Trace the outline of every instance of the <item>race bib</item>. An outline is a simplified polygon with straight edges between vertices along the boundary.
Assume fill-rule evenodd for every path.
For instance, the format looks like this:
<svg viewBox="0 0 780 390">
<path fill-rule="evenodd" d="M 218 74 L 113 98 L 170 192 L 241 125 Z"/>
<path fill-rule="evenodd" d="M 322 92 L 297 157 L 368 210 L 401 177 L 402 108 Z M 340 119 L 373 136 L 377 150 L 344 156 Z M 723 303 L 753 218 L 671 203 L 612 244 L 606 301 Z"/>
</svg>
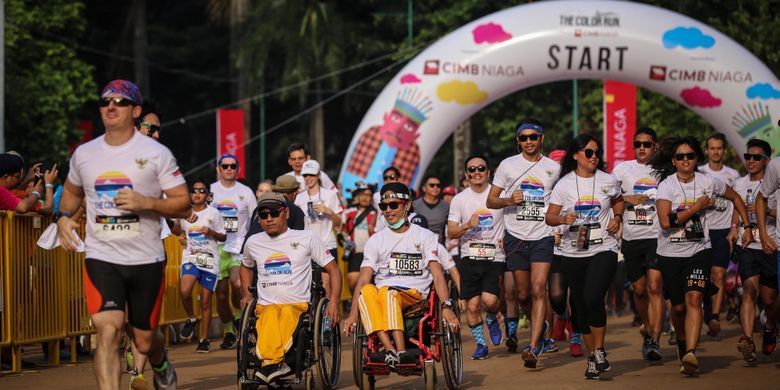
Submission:
<svg viewBox="0 0 780 390">
<path fill-rule="evenodd" d="M 569 229 L 570 235 L 574 235 L 575 239 L 573 240 L 571 245 L 579 249 L 587 250 L 590 245 L 595 245 L 603 243 L 602 230 L 601 224 L 597 222 L 595 223 L 589 223 L 578 225 L 572 225 Z"/>
<path fill-rule="evenodd" d="M 213 254 L 208 252 L 197 251 L 193 251 L 190 255 L 190 259 L 197 267 L 201 268 L 210 269 L 214 268 L 213 264 L 215 263 L 214 259 L 215 259 Z"/>
<path fill-rule="evenodd" d="M 629 205 L 626 211 L 626 220 L 628 225 L 652 225 L 655 217 L 655 206 L 637 206 Z"/>
<path fill-rule="evenodd" d="M 392 253 L 390 261 L 389 274 L 393 276 L 419 276 L 423 274 L 423 259 L 422 254 L 406 253 Z"/>
<path fill-rule="evenodd" d="M 545 206 L 544 202 L 523 201 L 519 205 L 515 206 L 517 211 L 516 216 L 517 221 L 544 221 L 545 215 Z"/>
<path fill-rule="evenodd" d="M 96 216 L 94 233 L 97 239 L 108 241 L 122 239 L 134 238 L 140 235 L 140 219 L 138 215 L 132 215 L 114 216 L 106 216 L 100 215 Z"/>
<path fill-rule="evenodd" d="M 470 243 L 468 250 L 469 256 L 472 260 L 476 260 L 491 261 L 495 260 L 496 249 L 496 245 L 487 243 Z"/>
<path fill-rule="evenodd" d="M 677 243 L 698 242 L 704 239 L 704 230 L 699 215 L 694 215 L 685 225 L 684 227 L 673 228 L 670 237 L 670 243 Z"/>
<path fill-rule="evenodd" d="M 725 211 L 727 209 L 727 205 L 729 201 L 728 199 L 718 196 L 715 197 L 715 202 L 713 206 L 716 211 L 721 212 Z"/>
<path fill-rule="evenodd" d="M 238 232 L 238 217 L 223 217 L 224 223 L 225 228 L 227 233 L 234 233 Z"/>
</svg>

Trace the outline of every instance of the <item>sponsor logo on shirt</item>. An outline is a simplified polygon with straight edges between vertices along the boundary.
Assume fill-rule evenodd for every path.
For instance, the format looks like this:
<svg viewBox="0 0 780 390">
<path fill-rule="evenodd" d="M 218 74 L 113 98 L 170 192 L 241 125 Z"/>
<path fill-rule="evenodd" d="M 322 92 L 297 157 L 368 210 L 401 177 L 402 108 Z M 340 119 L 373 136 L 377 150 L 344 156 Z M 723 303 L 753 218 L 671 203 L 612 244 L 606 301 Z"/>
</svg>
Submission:
<svg viewBox="0 0 780 390">
<path fill-rule="evenodd" d="M 521 182 L 520 189 L 523 193 L 524 200 L 531 201 L 544 201 L 544 185 L 542 181 L 536 177 L 532 176 L 528 176 L 523 180 Z"/>
<path fill-rule="evenodd" d="M 200 226 L 191 226 L 188 230 L 188 239 L 197 242 L 203 242 L 208 239 L 206 235 L 207 231 L 208 231 L 208 227 Z"/>
<path fill-rule="evenodd" d="M 217 208 L 223 216 L 234 217 L 238 216 L 238 207 L 233 201 L 229 199 L 221 200 L 217 206 Z"/>
<path fill-rule="evenodd" d="M 581 217 L 586 218 L 590 217 L 594 217 L 598 215 L 601 209 L 601 205 L 598 200 L 591 196 L 586 195 L 579 198 L 574 207 L 576 213 Z"/>
<path fill-rule="evenodd" d="M 146 159 L 136 158 L 135 161 L 136 165 L 138 168 L 139 169 L 144 169 L 148 163 L 148 159 Z"/>
<path fill-rule="evenodd" d="M 112 209 L 116 208 L 114 200 L 118 191 L 123 188 L 133 189 L 132 183 L 128 176 L 121 172 L 117 171 L 108 171 L 99 175 L 95 182 L 95 190 L 98 200 L 94 203 L 97 210 L 108 209 Z"/>
<path fill-rule="evenodd" d="M 479 221 L 477 226 L 468 232 L 477 233 L 492 230 L 493 226 L 493 215 L 488 209 L 484 208 L 479 208 L 473 212 L 471 218 L 478 218 Z"/>
<path fill-rule="evenodd" d="M 633 188 L 633 194 L 644 194 L 648 192 L 657 188 L 657 182 L 651 178 L 641 178 L 634 183 Z"/>
<path fill-rule="evenodd" d="M 292 273 L 291 266 L 291 262 L 289 258 L 286 254 L 276 252 L 272 254 L 265 260 L 264 265 L 265 274 L 271 276 L 276 275 L 289 275 Z"/>
</svg>

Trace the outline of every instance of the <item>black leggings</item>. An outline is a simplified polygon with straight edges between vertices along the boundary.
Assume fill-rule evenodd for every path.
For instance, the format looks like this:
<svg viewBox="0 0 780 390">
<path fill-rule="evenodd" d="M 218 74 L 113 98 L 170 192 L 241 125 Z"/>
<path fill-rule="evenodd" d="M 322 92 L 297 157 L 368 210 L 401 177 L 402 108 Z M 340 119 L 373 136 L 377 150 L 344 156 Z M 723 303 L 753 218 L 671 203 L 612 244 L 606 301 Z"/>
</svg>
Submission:
<svg viewBox="0 0 780 390">
<path fill-rule="evenodd" d="M 549 283 L 550 299 L 553 310 L 558 316 L 564 316 L 566 312 L 567 308 L 568 285 L 567 284 L 563 273 L 550 273 Z"/>
<path fill-rule="evenodd" d="M 606 323 L 605 296 L 612 282 L 617 266 L 617 254 L 611 251 L 599 252 L 593 256 L 583 258 L 563 257 L 562 262 L 562 267 L 565 279 L 570 288 L 571 294 L 571 317 L 573 329 L 583 334 L 591 334 L 590 327 L 604 327 Z"/>
</svg>

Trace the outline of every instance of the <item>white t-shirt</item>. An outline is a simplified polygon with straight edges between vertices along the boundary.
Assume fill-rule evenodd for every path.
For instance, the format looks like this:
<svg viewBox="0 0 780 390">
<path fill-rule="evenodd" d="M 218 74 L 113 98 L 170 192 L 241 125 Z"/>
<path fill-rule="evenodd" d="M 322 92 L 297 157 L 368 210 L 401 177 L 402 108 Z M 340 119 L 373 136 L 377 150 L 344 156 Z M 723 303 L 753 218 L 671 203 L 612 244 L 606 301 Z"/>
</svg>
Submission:
<svg viewBox="0 0 780 390">
<path fill-rule="evenodd" d="M 205 209 L 196 212 L 198 219 L 194 224 L 190 224 L 186 219 L 178 219 L 182 229 L 187 234 L 187 245 L 184 249 L 182 263 L 191 263 L 201 270 L 214 274 L 218 274 L 219 270 L 219 262 L 218 243 L 214 238 L 204 235 L 210 227 L 212 231 L 223 234 L 226 233 L 222 217 L 219 211 L 208 205 Z"/>
<path fill-rule="evenodd" d="M 500 242 L 503 238 L 504 230 L 504 209 L 488 209 L 486 203 L 491 186 L 489 186 L 479 194 L 471 189 L 467 188 L 453 197 L 449 211 L 448 221 L 453 221 L 460 225 L 466 223 L 475 215 L 479 218 L 478 226 L 468 230 L 460 239 L 462 259 L 468 257 L 474 260 L 505 262 L 505 254 Z"/>
<path fill-rule="evenodd" d="M 71 158 L 68 180 L 74 185 L 84 189 L 87 213 L 86 246 L 86 257 L 120 265 L 139 265 L 165 261 L 165 252 L 161 238 L 160 214 L 152 213 L 135 213 L 118 209 L 114 202 L 117 191 L 127 187 L 145 196 L 161 199 L 164 191 L 186 184 L 175 159 L 169 149 L 151 138 L 134 131 L 132 138 L 122 145 L 109 146 L 101 136 L 78 147 Z"/>
<path fill-rule="evenodd" d="M 616 178 L 610 174 L 597 170 L 593 177 L 585 178 L 576 176 L 575 172 L 571 172 L 559 180 L 552 191 L 549 203 L 561 206 L 561 214 L 566 214 L 573 211 L 577 213 L 577 220 L 573 226 L 562 226 L 563 236 L 560 251 L 562 256 L 571 257 L 589 257 L 601 252 L 610 251 L 618 252 L 618 243 L 615 236 L 607 232 L 607 226 L 613 215 L 611 205 L 611 201 L 622 194 Z M 582 238 L 578 240 L 579 234 L 583 234 Z M 582 244 L 578 249 L 578 241 Z"/>
<path fill-rule="evenodd" d="M 635 206 L 627 202 L 623 220 L 623 229 L 622 238 L 628 241 L 644 239 L 657 239 L 657 220 L 655 199 L 658 185 L 652 172 L 652 166 L 641 164 L 635 160 L 621 162 L 614 168 L 612 174 L 618 181 L 623 195 L 645 195 L 650 198 L 642 204 Z"/>
<path fill-rule="evenodd" d="M 229 188 L 225 187 L 218 181 L 210 185 L 210 190 L 213 194 L 213 199 L 212 204 L 219 211 L 223 218 L 224 224 L 227 234 L 227 239 L 224 244 L 224 250 L 231 253 L 236 254 L 240 253 L 241 245 L 248 230 L 251 216 L 257 206 L 257 201 L 255 193 L 248 186 L 235 181 L 235 185 Z"/>
<path fill-rule="evenodd" d="M 715 204 L 707 210 L 709 222 L 709 229 L 731 229 L 731 218 L 733 211 L 733 203 L 726 199 L 719 196 L 715 200 Z M 720 171 L 713 171 L 708 164 L 699 167 L 700 171 L 710 174 L 729 186 L 733 187 L 734 183 L 741 175 L 736 170 L 724 165 Z"/>
<path fill-rule="evenodd" d="M 408 230 L 403 233 L 397 233 L 390 229 L 385 229 L 370 237 L 365 248 L 363 261 L 361 267 L 369 267 L 375 271 L 375 283 L 377 287 L 390 286 L 400 288 L 413 288 L 421 293 L 423 297 L 427 296 L 433 278 L 428 267 L 428 263 L 439 259 L 439 246 L 434 233 L 417 225 L 411 224 Z"/>
<path fill-rule="evenodd" d="M 756 196 L 762 181 L 751 181 L 748 174 L 736 180 L 733 188 L 740 196 L 746 205 L 754 204 Z M 747 247 L 753 249 L 762 250 L 760 239 L 757 227 L 757 218 L 755 213 L 748 213 L 752 229 L 754 241 Z M 774 237 L 776 233 L 776 219 L 767 215 L 766 219 L 767 233 L 770 237 Z M 777 200 L 776 198 L 777 192 L 773 192 L 767 199 L 768 205 L 768 211 L 777 207 Z M 744 228 L 740 227 L 739 232 L 741 238 Z"/>
<path fill-rule="evenodd" d="M 249 268 L 256 268 L 258 272 L 257 282 L 258 304 L 263 305 L 299 303 L 311 301 L 312 260 L 323 268 L 334 259 L 314 232 L 289 229 L 276 237 L 269 237 L 267 233 L 263 232 L 252 235 L 246 242 L 242 264 Z"/>
<path fill-rule="evenodd" d="M 444 271 L 448 271 L 456 266 L 453 256 L 447 251 L 445 246 L 440 243 L 439 242 L 437 251 L 438 255 L 438 261 L 442 267 Z"/>
<path fill-rule="evenodd" d="M 504 222 L 506 230 L 515 237 L 524 240 L 535 241 L 552 235 L 552 228 L 546 224 L 544 220 L 548 205 L 551 192 L 560 172 L 560 165 L 554 161 L 544 156 L 536 162 L 528 161 L 521 153 L 503 160 L 496 171 L 492 184 L 503 189 L 500 196 L 504 198 L 509 197 L 516 189 L 523 192 L 524 203 L 518 206 L 504 207 Z"/>
<path fill-rule="evenodd" d="M 764 177 L 758 190 L 767 198 L 776 192 L 780 187 L 780 159 L 772 159 L 766 169 Z M 775 239 L 780 239 L 780 218 L 777 222 Z"/>
<path fill-rule="evenodd" d="M 337 245 L 336 238 L 333 232 L 333 221 L 326 215 L 319 216 L 309 207 L 308 203 L 312 203 L 321 202 L 335 213 L 340 215 L 343 210 L 336 191 L 323 188 L 316 194 L 310 196 L 307 190 L 298 194 L 294 203 L 305 213 L 305 229 L 314 231 L 327 248 L 336 248 Z"/>
<path fill-rule="evenodd" d="M 701 251 L 711 247 L 709 236 L 709 218 L 711 214 L 705 211 L 698 214 L 698 223 L 694 217 L 686 223 L 684 227 L 666 229 L 658 228 L 658 239 L 657 254 L 668 257 L 689 258 Z M 702 196 L 709 196 L 724 195 L 727 186 L 719 179 L 707 173 L 696 172 L 693 180 L 687 183 L 681 183 L 677 178 L 677 174 L 672 174 L 658 185 L 657 200 L 666 200 L 671 202 L 671 212 L 673 213 L 684 210 L 692 206 Z"/>
<path fill-rule="evenodd" d="M 320 183 L 320 187 L 331 190 L 336 190 L 337 188 L 333 181 L 329 177 L 324 171 L 320 171 L 319 175 Z M 295 177 L 300 185 L 298 195 L 306 191 L 306 186 L 304 181 L 304 177 L 300 174 L 295 174 L 294 170 L 289 172 L 284 175 L 289 175 Z"/>
</svg>

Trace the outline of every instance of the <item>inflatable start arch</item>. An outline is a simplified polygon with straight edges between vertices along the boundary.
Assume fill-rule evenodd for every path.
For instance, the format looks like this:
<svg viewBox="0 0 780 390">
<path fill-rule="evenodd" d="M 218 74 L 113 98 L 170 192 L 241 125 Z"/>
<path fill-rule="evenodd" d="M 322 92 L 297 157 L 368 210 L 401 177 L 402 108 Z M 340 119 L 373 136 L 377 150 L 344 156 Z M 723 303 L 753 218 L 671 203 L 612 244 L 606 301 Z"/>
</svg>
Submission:
<svg viewBox="0 0 780 390">
<path fill-rule="evenodd" d="M 340 177 L 344 189 L 354 188 L 356 180 L 382 184 L 382 170 L 392 164 L 401 169 L 404 181 L 415 185 L 438 149 L 458 125 L 492 102 L 519 90 L 554 81 L 576 79 L 608 79 L 634 84 L 672 98 L 697 113 L 719 131 L 724 133 L 733 147 L 742 153 L 747 138 L 767 139 L 776 152 L 780 152 L 780 135 L 774 124 L 780 114 L 780 85 L 776 76 L 755 56 L 728 37 L 692 18 L 654 6 L 618 1 L 547 1 L 510 8 L 476 20 L 443 37 L 408 63 L 382 91 L 363 118 L 346 154 Z"/>
</svg>

